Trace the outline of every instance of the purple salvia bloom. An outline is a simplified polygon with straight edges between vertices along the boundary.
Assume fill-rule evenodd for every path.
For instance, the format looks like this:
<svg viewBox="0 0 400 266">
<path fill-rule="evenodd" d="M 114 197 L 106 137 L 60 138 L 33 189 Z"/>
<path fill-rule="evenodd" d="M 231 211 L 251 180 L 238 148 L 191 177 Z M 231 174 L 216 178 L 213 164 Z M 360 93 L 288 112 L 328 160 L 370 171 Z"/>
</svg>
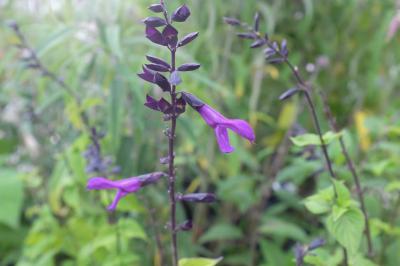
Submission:
<svg viewBox="0 0 400 266">
<path fill-rule="evenodd" d="M 234 151 L 234 148 L 230 144 L 227 128 L 233 131 L 242 137 L 252 142 L 256 141 L 255 140 L 255 135 L 253 130 L 249 123 L 243 120 L 239 119 L 230 119 L 225 117 L 217 111 L 208 105 L 201 102 L 198 98 L 191 94 L 185 92 L 183 94 L 185 99 L 187 103 L 193 107 L 197 111 L 198 111 L 207 124 L 214 129 L 215 135 L 221 152 L 226 153 L 230 153 Z"/>
<path fill-rule="evenodd" d="M 89 179 L 87 183 L 87 190 L 105 190 L 116 189 L 117 192 L 112 203 L 106 208 L 110 211 L 114 211 L 119 203 L 120 199 L 124 197 L 130 193 L 134 193 L 144 186 L 158 181 L 161 177 L 165 175 L 164 173 L 160 172 L 156 172 L 152 173 L 134 177 L 118 180 L 112 180 L 102 177 L 94 177 Z"/>
</svg>

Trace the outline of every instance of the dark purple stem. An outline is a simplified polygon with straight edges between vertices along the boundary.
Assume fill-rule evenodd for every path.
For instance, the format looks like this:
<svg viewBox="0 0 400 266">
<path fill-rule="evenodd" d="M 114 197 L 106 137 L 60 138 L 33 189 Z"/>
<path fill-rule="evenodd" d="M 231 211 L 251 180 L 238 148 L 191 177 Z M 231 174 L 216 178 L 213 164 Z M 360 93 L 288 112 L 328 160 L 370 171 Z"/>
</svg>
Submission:
<svg viewBox="0 0 400 266">
<path fill-rule="evenodd" d="M 169 144 L 169 152 L 168 150 L 169 158 L 169 186 L 170 210 L 170 222 L 171 238 L 172 260 L 172 266 L 178 266 L 178 257 L 177 242 L 176 219 L 176 202 L 175 187 L 175 183 L 176 175 L 175 177 L 174 156 L 174 144 L 176 125 L 177 116 L 176 115 L 176 87 L 177 86 L 173 85 L 170 92 L 171 100 L 172 107 L 173 109 L 171 117 L 171 127 L 168 132 Z M 175 48 L 171 48 L 171 73 L 175 71 L 176 52 Z"/>
<path fill-rule="evenodd" d="M 353 177 L 356 186 L 356 190 L 360 204 L 361 209 L 363 213 L 365 224 L 365 229 L 364 233 L 366 237 L 367 241 L 368 252 L 368 256 L 371 257 L 373 256 L 373 248 L 371 235 L 368 217 L 368 215 L 365 204 L 364 196 L 361 184 L 360 178 L 357 172 L 353 162 L 349 154 L 342 136 L 340 136 L 339 141 L 342 153 L 345 157 L 347 166 Z M 338 132 L 338 128 L 334 117 L 332 113 L 326 98 L 324 94 L 321 91 L 321 97 L 323 102 L 325 114 L 329 122 L 331 128 L 334 132 Z"/>
<path fill-rule="evenodd" d="M 309 106 L 316 130 L 320 140 L 322 149 L 326 162 L 327 167 L 330 174 L 332 178 L 336 179 L 336 174 L 334 173 L 332 163 L 327 150 L 327 146 L 324 140 L 319 120 L 317 115 L 315 106 L 312 100 L 311 93 L 310 95 L 311 90 L 310 86 L 303 80 L 299 73 L 298 68 L 293 65 L 288 59 L 288 58 L 279 51 L 274 48 L 272 44 L 268 42 L 268 46 L 276 51 L 284 60 L 286 64 L 291 70 L 293 75 L 296 79 L 297 83 L 301 86 L 301 90 L 304 94 L 308 105 Z"/>
</svg>

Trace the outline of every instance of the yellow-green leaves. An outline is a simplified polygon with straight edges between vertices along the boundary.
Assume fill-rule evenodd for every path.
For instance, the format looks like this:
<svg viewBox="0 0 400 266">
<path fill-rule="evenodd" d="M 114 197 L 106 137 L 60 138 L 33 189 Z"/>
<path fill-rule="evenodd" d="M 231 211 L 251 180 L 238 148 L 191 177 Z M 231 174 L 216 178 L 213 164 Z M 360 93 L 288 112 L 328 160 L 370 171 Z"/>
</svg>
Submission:
<svg viewBox="0 0 400 266">
<path fill-rule="evenodd" d="M 15 228 L 19 227 L 19 219 L 23 200 L 24 196 L 23 191 L 23 186 L 22 182 L 19 178 L 17 173 L 13 170 L 6 168 L 0 168 L 0 176 L 1 174 L 0 183 L 0 200 L 1 204 L 0 217 L 0 224 L 4 224 L 10 227 Z"/>
<path fill-rule="evenodd" d="M 311 213 L 316 214 L 322 214 L 330 211 L 331 208 L 333 203 L 334 196 L 334 192 L 333 187 L 329 187 L 327 188 L 322 190 L 318 192 L 318 193 L 308 197 L 304 200 L 304 203 L 306 207 Z"/>
<path fill-rule="evenodd" d="M 312 145 L 321 145 L 321 142 L 319 136 L 315 134 L 307 133 L 308 134 L 303 134 L 295 137 L 291 137 L 291 140 L 295 146 L 302 147 Z M 329 131 L 323 135 L 323 139 L 326 145 L 327 144 L 328 144 L 335 140 L 339 138 L 343 133 L 341 132 L 336 133 L 331 131 Z"/>
<path fill-rule="evenodd" d="M 223 258 L 221 257 L 216 259 L 200 258 L 184 258 L 179 260 L 179 266 L 214 266 L 218 264 Z"/>
<path fill-rule="evenodd" d="M 332 213 L 327 220 L 327 227 L 329 231 L 332 235 L 341 245 L 347 249 L 350 254 L 354 254 L 358 249 L 361 241 L 364 228 L 364 220 L 362 212 L 358 208 L 352 207 L 346 210 L 337 217 Z"/>
<path fill-rule="evenodd" d="M 329 213 L 326 223 L 327 224 L 327 228 L 331 235 L 351 254 L 355 254 L 359 247 L 361 241 L 365 223 L 363 215 L 360 209 L 358 208 L 356 203 L 352 200 L 350 192 L 342 181 L 333 180 L 333 184 L 336 192 L 336 198 L 335 196 L 333 186 L 327 188 L 305 199 L 304 204 L 309 211 L 315 214 Z"/>
</svg>

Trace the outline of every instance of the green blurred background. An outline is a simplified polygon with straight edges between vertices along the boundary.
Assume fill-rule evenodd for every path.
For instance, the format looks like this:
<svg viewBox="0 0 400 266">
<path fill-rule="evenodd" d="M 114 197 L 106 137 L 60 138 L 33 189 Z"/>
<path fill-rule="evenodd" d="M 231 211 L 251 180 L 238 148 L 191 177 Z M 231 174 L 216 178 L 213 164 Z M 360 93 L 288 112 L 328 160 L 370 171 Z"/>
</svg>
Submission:
<svg viewBox="0 0 400 266">
<path fill-rule="evenodd" d="M 251 265 L 251 259 L 264 266 L 295 265 L 292 248 L 296 242 L 306 244 L 316 237 L 327 237 L 328 245 L 319 251 L 325 260 L 321 265 L 337 265 L 341 255 L 323 228 L 324 217 L 309 214 L 300 200 L 328 184 L 327 175 L 314 173 L 323 167 L 323 160 L 308 160 L 306 153 L 320 155 L 319 150 L 302 151 L 287 144 L 286 133 L 294 127 L 313 132 L 312 123 L 300 97 L 281 104 L 277 99 L 283 91 L 293 86 L 289 70 L 283 66 L 265 64 L 261 50 L 251 50 L 248 43 L 236 38 L 234 29 L 223 23 L 223 16 L 234 16 L 250 22 L 256 10 L 263 16 L 261 28 L 277 40 L 288 39 L 291 61 L 300 66 L 305 77 L 325 93 L 341 128 L 345 128 L 345 138 L 361 175 L 371 220 L 376 264 L 395 266 L 400 264 L 400 180 L 400 89 L 400 34 L 389 40 L 387 34 L 390 21 L 396 14 L 395 1 L 387 0 L 167 0 L 170 11 L 186 2 L 193 12 L 187 23 L 179 25 L 182 33 L 200 31 L 198 39 L 178 52 L 178 63 L 193 61 L 201 63 L 201 70 L 183 75 L 182 88 L 197 95 L 229 117 L 239 117 L 250 121 L 256 130 L 257 140 L 253 146 L 232 135 L 236 152 L 225 156 L 218 151 L 213 133 L 191 109 L 178 121 L 178 192 L 211 191 L 218 195 L 219 201 L 211 205 L 192 205 L 178 206 L 179 221 L 192 217 L 195 225 L 191 232 L 181 233 L 179 239 L 181 257 L 225 257 L 221 265 Z M 86 191 L 85 159 L 82 155 L 91 141 L 82 128 L 77 103 L 54 82 L 25 67 L 21 60 L 22 52 L 14 46 L 19 41 L 7 25 L 12 20 L 19 24 L 28 41 L 46 66 L 64 79 L 78 94 L 93 126 L 107 135 L 102 141 L 102 152 L 122 168 L 119 178 L 164 169 L 157 161 L 167 150 L 160 116 L 143 106 L 145 94 L 161 95 L 137 77 L 147 53 L 167 58 L 168 54 L 149 42 L 144 36 L 144 25 L 139 21 L 150 14 L 147 7 L 152 1 L 104 0 L 1 0 L 0 8 L 0 265 L 159 265 L 160 254 L 154 244 L 154 228 L 158 228 L 167 256 L 169 251 L 168 232 L 165 227 L 168 219 L 166 183 L 162 182 L 122 201 L 118 213 L 110 216 L 105 210 L 112 197 L 111 193 Z M 336 142 L 328 147 L 340 178 L 353 185 Z M 251 223 L 255 208 L 261 201 L 261 186 L 268 191 L 258 224 Z M 276 156 L 281 147 L 288 148 L 277 165 Z M 320 99 L 316 97 L 317 106 L 322 120 L 323 116 Z M 323 122 L 324 131 L 328 131 L 328 124 Z M 149 212 L 155 219 L 151 224 Z"/>
</svg>

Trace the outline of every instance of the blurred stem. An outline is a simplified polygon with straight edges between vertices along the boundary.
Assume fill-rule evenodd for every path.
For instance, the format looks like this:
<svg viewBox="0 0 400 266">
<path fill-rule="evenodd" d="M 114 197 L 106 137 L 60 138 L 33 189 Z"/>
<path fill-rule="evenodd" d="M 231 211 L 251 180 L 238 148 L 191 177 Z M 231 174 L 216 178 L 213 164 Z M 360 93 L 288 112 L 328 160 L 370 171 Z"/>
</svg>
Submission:
<svg viewBox="0 0 400 266">
<path fill-rule="evenodd" d="M 173 85 L 170 92 L 172 109 L 171 122 L 171 127 L 168 132 L 169 146 L 169 172 L 168 170 L 169 178 L 169 188 L 168 188 L 170 203 L 170 222 L 171 238 L 172 260 L 172 266 L 178 266 L 178 257 L 177 242 L 176 219 L 176 204 L 175 187 L 175 183 L 176 175 L 175 177 L 174 156 L 174 145 L 176 125 L 176 87 L 177 86 Z M 171 73 L 175 71 L 176 51 L 175 49 L 171 49 Z"/>
<path fill-rule="evenodd" d="M 84 126 L 86 131 L 93 140 L 95 136 L 93 136 L 92 131 L 87 113 L 83 110 L 81 101 L 79 97 L 73 89 L 69 85 L 64 82 L 63 78 L 59 76 L 55 73 L 49 70 L 42 62 L 39 58 L 36 52 L 30 45 L 24 35 L 21 31 L 19 26 L 16 22 L 12 22 L 8 25 L 14 32 L 21 43 L 16 46 L 19 48 L 26 51 L 29 55 L 25 58 L 22 59 L 27 62 L 27 67 L 38 70 L 42 76 L 47 77 L 55 83 L 61 88 L 75 100 L 79 109 L 79 115 L 80 119 Z"/>
<path fill-rule="evenodd" d="M 310 93 L 311 89 L 309 85 L 304 81 L 300 75 L 297 67 L 293 66 L 286 56 L 282 55 L 280 51 L 276 51 L 272 44 L 268 43 L 269 47 L 273 49 L 280 54 L 284 61 L 288 66 L 291 70 L 293 75 L 296 79 L 299 85 L 301 85 L 302 89 L 301 91 L 304 93 L 307 102 L 310 109 L 316 130 L 320 140 L 322 149 L 326 162 L 329 172 L 332 178 L 336 179 L 336 176 L 333 170 L 332 163 L 327 150 L 327 146 L 323 138 L 323 135 L 318 117 L 316 111 L 315 105 L 314 104 Z"/>
<path fill-rule="evenodd" d="M 160 233 L 158 228 L 156 216 L 156 209 L 151 206 L 152 205 L 150 201 L 148 199 L 146 195 L 142 196 L 139 196 L 140 200 L 144 203 L 145 207 L 149 210 L 149 220 L 150 226 L 153 231 L 156 245 L 159 257 L 159 264 L 154 264 L 160 266 L 164 266 L 165 256 Z"/>
<path fill-rule="evenodd" d="M 64 82 L 63 78 L 59 76 L 54 72 L 53 72 L 47 67 L 44 64 L 39 58 L 35 50 L 31 47 L 23 33 L 21 31 L 19 26 L 16 22 L 12 22 L 8 25 L 14 32 L 20 42 L 17 46 L 20 50 L 25 50 L 28 54 L 27 58 L 22 59 L 27 62 L 27 67 L 38 70 L 42 76 L 49 78 L 74 99 L 78 107 L 79 111 L 79 117 L 81 121 L 84 126 L 84 129 L 90 137 L 93 144 L 100 150 L 100 145 L 95 127 L 91 127 L 90 124 L 89 117 L 82 107 L 82 103 L 80 98 L 72 88 L 68 84 Z M 108 219 L 116 222 L 115 228 L 116 240 L 116 251 L 119 256 L 121 247 L 121 240 L 119 228 L 118 221 L 116 214 L 108 214 Z M 64 154 L 63 156 L 67 162 L 69 166 L 68 160 Z"/>
<path fill-rule="evenodd" d="M 342 153 L 345 157 L 346 162 L 347 166 L 353 177 L 356 186 L 356 190 L 360 204 L 361 210 L 363 214 L 365 223 L 365 228 L 364 233 L 366 237 L 367 241 L 368 252 L 368 256 L 371 257 L 373 256 L 373 248 L 371 235 L 369 223 L 368 214 L 366 209 L 364 195 L 363 190 L 361 184 L 360 178 L 356 170 L 353 162 L 346 147 L 344 140 L 342 136 L 340 136 L 339 141 Z M 329 122 L 332 131 L 337 132 L 339 131 L 337 125 L 336 121 L 333 115 L 327 100 L 326 96 L 321 92 L 320 93 L 324 108 L 325 115 Z"/>
</svg>

